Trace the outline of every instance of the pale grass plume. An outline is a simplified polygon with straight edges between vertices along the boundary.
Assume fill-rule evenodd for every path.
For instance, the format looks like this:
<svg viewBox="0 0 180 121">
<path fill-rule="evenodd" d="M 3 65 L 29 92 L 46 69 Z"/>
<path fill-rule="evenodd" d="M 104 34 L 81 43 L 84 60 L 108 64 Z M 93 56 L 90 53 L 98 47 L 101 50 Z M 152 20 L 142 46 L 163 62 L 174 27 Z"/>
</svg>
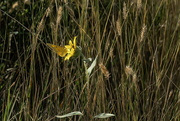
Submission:
<svg viewBox="0 0 180 121">
<path fill-rule="evenodd" d="M 133 74 L 133 81 L 135 85 L 137 82 L 137 75 L 135 74 Z"/>
<path fill-rule="evenodd" d="M 161 84 L 161 79 L 163 75 L 163 71 L 159 72 L 158 71 L 158 76 L 156 78 L 156 84 L 157 88 L 159 88 Z"/>
<path fill-rule="evenodd" d="M 58 25 L 60 22 L 62 15 L 62 7 L 60 6 L 58 10 L 57 20 L 56 24 Z"/>
<path fill-rule="evenodd" d="M 127 17 L 127 9 L 125 1 L 123 4 L 123 17 L 125 21 Z"/>
<path fill-rule="evenodd" d="M 142 5 L 142 0 L 137 0 L 137 8 L 140 9 Z"/>
<path fill-rule="evenodd" d="M 140 43 L 141 42 L 144 40 L 147 29 L 146 25 L 144 23 L 141 31 L 140 39 Z"/>
<path fill-rule="evenodd" d="M 168 97 L 168 101 L 170 99 L 173 93 L 173 91 L 172 89 L 169 93 Z"/>
<path fill-rule="evenodd" d="M 55 41 L 57 41 L 57 36 L 58 26 L 61 20 L 62 14 L 62 7 L 60 6 L 58 10 L 57 18 L 56 22 L 56 26 L 57 27 L 53 28 L 54 32 Z"/>
<path fill-rule="evenodd" d="M 24 4 L 30 5 L 31 3 L 31 1 L 29 0 L 24 0 Z"/>
<path fill-rule="evenodd" d="M 52 13 L 53 5 L 51 5 L 55 2 L 53 1 L 52 0 L 49 6 L 46 10 L 46 17 L 47 17 Z"/>
<path fill-rule="evenodd" d="M 110 44 L 109 41 L 110 40 L 106 41 L 105 47 L 105 51 L 107 51 L 109 47 Z"/>
<path fill-rule="evenodd" d="M 137 82 L 138 84 L 137 79 L 137 74 L 135 72 L 133 75 L 133 82 L 135 85 L 136 90 L 138 90 L 138 85 Z"/>
<path fill-rule="evenodd" d="M 63 0 L 66 5 L 68 3 L 67 0 Z"/>
<path fill-rule="evenodd" d="M 134 73 L 133 69 L 129 66 L 126 66 L 125 68 L 125 72 L 127 76 L 131 75 L 131 77 Z"/>
<path fill-rule="evenodd" d="M 130 6 L 132 6 L 134 4 L 134 0 L 130 2 Z"/>
<path fill-rule="evenodd" d="M 110 57 L 111 57 L 115 56 L 113 54 L 113 49 L 114 51 L 113 47 L 111 47 L 109 53 Z"/>
<path fill-rule="evenodd" d="M 18 5 L 18 1 L 16 2 L 12 5 L 12 9 L 16 9 L 14 8 L 18 7 L 19 3 Z"/>
<path fill-rule="evenodd" d="M 119 36 L 121 36 L 121 26 L 119 18 L 116 22 L 117 31 Z"/>
<path fill-rule="evenodd" d="M 18 1 L 16 1 L 12 6 L 10 10 L 9 9 L 9 13 L 11 13 L 15 10 L 14 9 L 18 7 L 19 5 Z"/>
<path fill-rule="evenodd" d="M 103 64 L 104 63 L 100 63 L 99 66 L 101 70 L 101 71 L 107 80 L 108 78 L 109 80 L 110 75 L 109 71 L 107 69 Z"/>
<path fill-rule="evenodd" d="M 41 32 L 44 26 L 44 17 L 43 17 L 40 22 L 37 28 L 37 33 Z"/>
<path fill-rule="evenodd" d="M 46 10 L 46 17 L 48 17 L 51 12 L 51 7 L 48 7 Z"/>
<path fill-rule="evenodd" d="M 9 9 L 9 13 L 12 13 L 16 7 L 17 8 L 19 6 L 19 2 L 17 0 L 12 6 L 10 10 Z M 30 0 L 23 0 L 23 3 L 27 5 L 30 5 L 31 4 Z"/>
</svg>

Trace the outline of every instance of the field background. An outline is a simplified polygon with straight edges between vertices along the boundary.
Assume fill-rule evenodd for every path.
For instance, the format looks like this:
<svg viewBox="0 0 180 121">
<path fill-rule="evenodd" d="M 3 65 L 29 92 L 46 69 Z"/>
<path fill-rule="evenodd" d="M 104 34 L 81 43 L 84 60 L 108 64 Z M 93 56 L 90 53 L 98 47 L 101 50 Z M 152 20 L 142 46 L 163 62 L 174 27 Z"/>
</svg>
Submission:
<svg viewBox="0 0 180 121">
<path fill-rule="evenodd" d="M 118 121 L 180 121 L 180 24 L 180 0 L 88 0 L 32 0 L 31 2 L 27 0 L 20 0 L 16 1 L 8 0 L 4 0 L 0 2 L 0 120 L 5 121 L 11 120 L 14 121 L 36 121 L 65 120 L 82 121 L 95 120 Z M 74 38 L 77 35 L 77 45 L 82 47 L 82 53 L 88 58 L 94 59 L 98 54 L 97 63 L 91 74 L 89 82 L 89 88 L 87 88 L 87 84 L 83 62 L 81 57 L 76 58 L 72 58 L 68 61 L 66 61 L 48 48 L 46 43 L 50 43 L 63 46 L 68 44 L 69 40 Z M 59 115 L 63 115 L 75 111 L 81 111 L 85 116 L 76 116 L 64 119 L 59 119 L 54 116 Z M 94 116 L 104 112 L 115 114 L 115 117 L 111 117 L 106 119 L 93 119 Z M 91 62 L 87 64 L 90 66 Z"/>
</svg>

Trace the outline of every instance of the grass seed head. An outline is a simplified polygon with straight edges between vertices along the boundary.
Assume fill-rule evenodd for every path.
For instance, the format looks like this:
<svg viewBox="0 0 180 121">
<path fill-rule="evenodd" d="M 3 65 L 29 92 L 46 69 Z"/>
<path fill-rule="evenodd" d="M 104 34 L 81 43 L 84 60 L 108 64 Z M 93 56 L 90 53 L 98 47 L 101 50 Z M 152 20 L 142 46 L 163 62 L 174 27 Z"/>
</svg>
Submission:
<svg viewBox="0 0 180 121">
<path fill-rule="evenodd" d="M 43 29 L 44 25 L 44 17 L 43 17 L 40 22 L 37 28 L 37 34 L 39 32 Z"/>
<path fill-rule="evenodd" d="M 116 22 L 117 31 L 119 36 L 121 36 L 121 28 L 120 21 L 119 18 Z"/>
<path fill-rule="evenodd" d="M 109 53 L 110 57 L 111 57 L 115 56 L 113 54 L 113 49 L 114 51 L 113 47 L 111 47 Z"/>
<path fill-rule="evenodd" d="M 137 0 L 137 8 L 140 9 L 142 5 L 142 1 L 141 0 Z"/>
<path fill-rule="evenodd" d="M 133 75 L 134 73 L 133 69 L 129 66 L 126 66 L 125 71 L 126 75 L 129 76 L 129 75 Z"/>
<path fill-rule="evenodd" d="M 135 74 L 133 74 L 133 81 L 136 85 L 137 81 L 137 75 Z"/>
<path fill-rule="evenodd" d="M 134 73 L 133 76 L 133 82 L 137 91 L 139 90 L 138 87 L 138 80 L 137 82 L 138 78 L 137 80 L 137 74 Z"/>
<path fill-rule="evenodd" d="M 147 28 L 145 24 L 144 24 L 142 28 L 140 38 L 140 42 L 142 42 L 144 40 Z"/>
<path fill-rule="evenodd" d="M 127 12 L 126 3 L 124 1 L 123 6 L 123 17 L 125 21 L 127 17 Z"/>
<path fill-rule="evenodd" d="M 106 79 L 109 79 L 110 75 L 109 71 L 107 69 L 103 64 L 104 63 L 100 63 L 99 66 L 101 70 L 101 71 L 104 75 Z"/>
<path fill-rule="evenodd" d="M 24 0 L 24 4 L 30 5 L 31 3 L 31 1 L 29 0 Z"/>
<path fill-rule="evenodd" d="M 14 9 L 18 7 L 19 5 L 18 1 L 16 2 L 12 5 L 12 7 L 9 11 L 9 13 L 11 13 L 15 10 Z"/>
<path fill-rule="evenodd" d="M 59 24 L 61 19 L 62 13 L 62 7 L 60 6 L 58 11 L 57 20 L 57 26 Z"/>
</svg>

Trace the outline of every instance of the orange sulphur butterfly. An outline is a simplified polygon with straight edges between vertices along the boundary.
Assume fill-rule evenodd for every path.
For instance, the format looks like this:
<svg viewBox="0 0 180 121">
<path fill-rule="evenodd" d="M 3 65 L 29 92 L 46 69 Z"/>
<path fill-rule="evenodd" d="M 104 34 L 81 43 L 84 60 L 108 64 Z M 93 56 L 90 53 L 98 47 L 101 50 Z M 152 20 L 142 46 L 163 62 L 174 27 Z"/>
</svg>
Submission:
<svg viewBox="0 0 180 121">
<path fill-rule="evenodd" d="M 60 47 L 62 46 L 55 45 L 48 43 L 45 44 L 47 45 L 55 52 L 60 56 L 63 57 L 67 54 L 67 49 L 64 47 Z"/>
</svg>

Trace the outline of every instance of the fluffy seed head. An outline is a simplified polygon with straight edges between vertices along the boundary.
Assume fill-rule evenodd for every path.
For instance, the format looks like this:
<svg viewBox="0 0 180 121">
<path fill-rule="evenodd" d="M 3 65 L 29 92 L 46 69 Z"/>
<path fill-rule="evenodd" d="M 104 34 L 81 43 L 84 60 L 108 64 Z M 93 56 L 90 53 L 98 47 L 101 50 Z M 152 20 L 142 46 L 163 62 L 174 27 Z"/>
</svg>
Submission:
<svg viewBox="0 0 180 121">
<path fill-rule="evenodd" d="M 133 75 L 134 73 L 133 69 L 129 66 L 126 66 L 125 71 L 126 75 L 129 76 L 129 75 Z"/>
</svg>

